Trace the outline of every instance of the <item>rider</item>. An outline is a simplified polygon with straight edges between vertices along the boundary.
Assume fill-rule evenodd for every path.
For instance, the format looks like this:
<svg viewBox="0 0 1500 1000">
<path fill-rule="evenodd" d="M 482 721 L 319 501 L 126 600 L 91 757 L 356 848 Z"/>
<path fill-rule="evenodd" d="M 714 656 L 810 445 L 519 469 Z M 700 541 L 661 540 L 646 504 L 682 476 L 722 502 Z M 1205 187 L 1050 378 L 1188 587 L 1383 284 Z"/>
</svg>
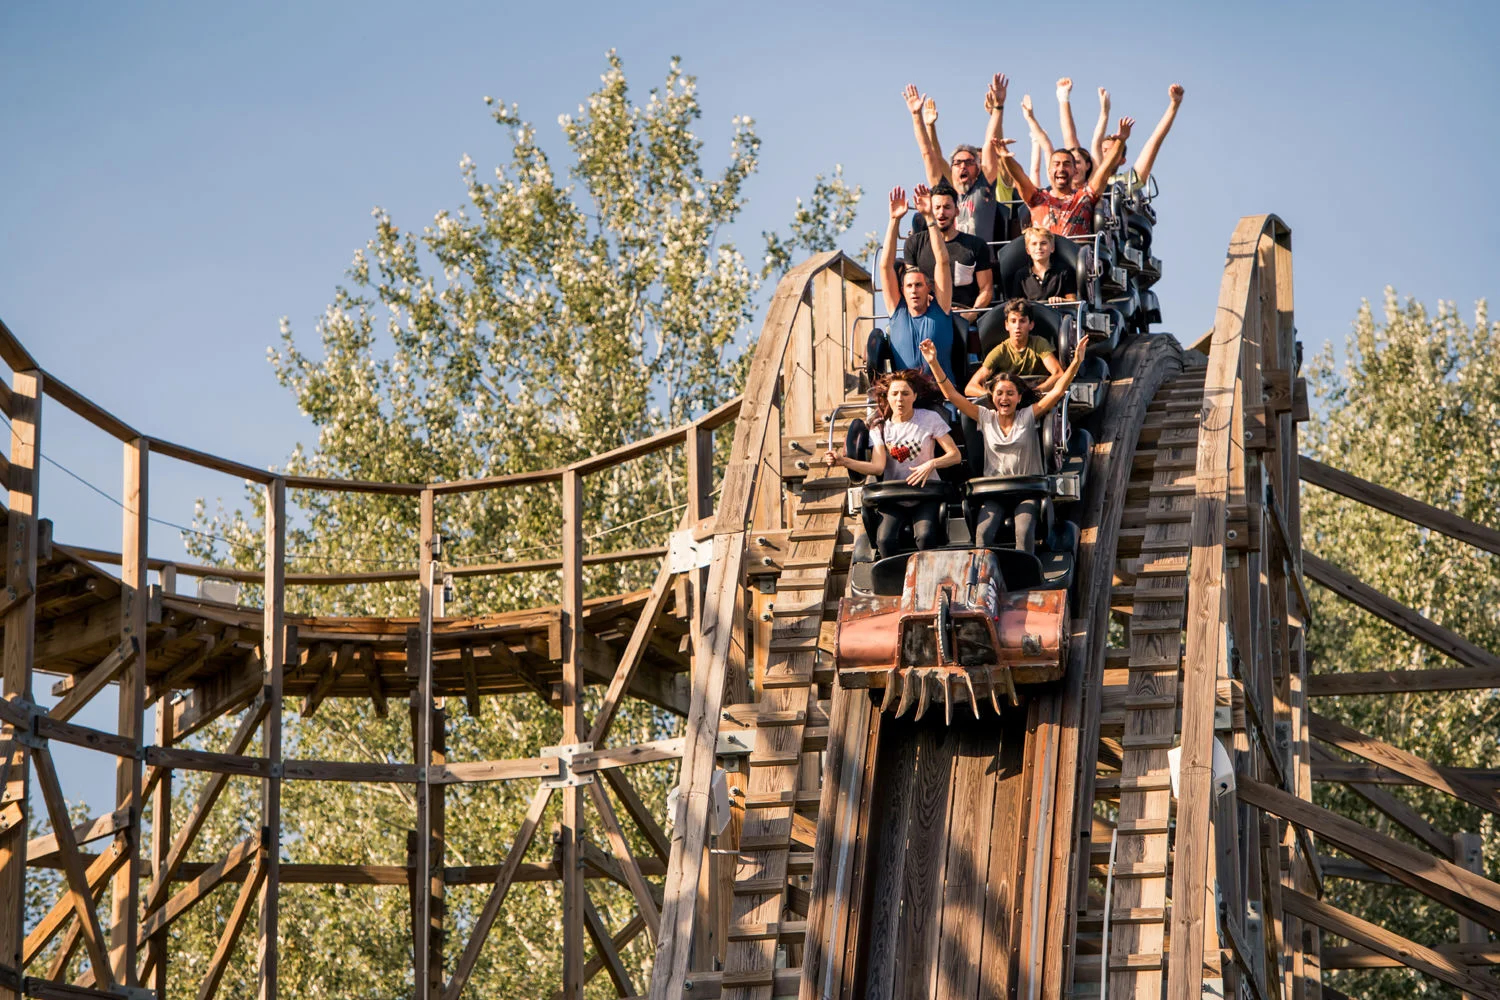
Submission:
<svg viewBox="0 0 1500 1000">
<path fill-rule="evenodd" d="M 964 416 L 977 421 L 984 436 L 984 476 L 1028 476 L 1044 474 L 1037 426 L 1040 420 L 1061 401 L 1084 359 L 1087 343 L 1086 338 L 1078 347 L 1069 366 L 1046 395 L 1039 397 L 1020 377 L 1006 373 L 995 375 L 988 386 L 993 409 L 971 403 L 947 378 L 939 378 L 938 385 L 944 395 Z M 1004 504 L 1000 498 L 984 499 L 977 521 L 976 544 L 986 547 L 995 547 L 1004 518 Z M 1029 552 L 1034 550 L 1034 524 L 1039 511 L 1038 500 L 1030 499 L 1017 504 L 1014 514 L 1016 549 Z M 933 349 L 923 344 L 924 353 Z"/>
<path fill-rule="evenodd" d="M 945 163 L 936 136 L 937 109 L 935 103 L 920 93 L 914 85 L 908 83 L 903 95 L 912 118 L 914 132 L 929 184 L 935 187 L 940 180 L 948 180 L 957 191 L 958 229 L 987 241 L 1006 239 L 1001 200 L 1010 200 L 1010 186 L 1002 172 L 999 157 L 993 148 L 993 141 L 1003 134 L 1003 114 L 1008 82 L 1004 74 L 996 73 L 986 93 L 985 106 L 990 115 L 984 141 L 979 148 L 967 144 L 956 147 L 949 161 Z M 1002 190 L 996 191 L 997 180 Z"/>
<path fill-rule="evenodd" d="M 1031 209 L 1032 225 L 1046 228 L 1061 236 L 1086 236 L 1093 232 L 1093 206 L 1108 184 L 1125 155 L 1125 141 L 1130 134 L 1135 120 L 1127 117 L 1119 119 L 1119 132 L 1104 139 L 1105 159 L 1085 181 L 1078 174 L 1074 156 L 1066 149 L 1055 150 L 1049 162 L 1049 174 L 1052 184 L 1051 190 L 1040 190 L 1027 175 L 1008 148 L 1016 140 L 1000 138 L 991 143 L 1021 197 Z"/>
<path fill-rule="evenodd" d="M 933 410 L 914 408 L 918 398 L 935 395 L 931 380 L 920 371 L 908 370 L 887 374 L 875 385 L 876 413 L 870 425 L 871 456 L 865 461 L 829 450 L 823 457 L 824 464 L 917 487 L 925 485 L 938 469 L 957 464 L 962 459 L 945 420 Z M 941 497 L 883 503 L 878 512 L 867 503 L 863 510 L 865 529 L 882 558 L 897 554 L 903 527 L 910 524 L 917 549 L 932 549 L 945 543 L 939 529 Z M 936 343 L 925 339 L 920 346 L 934 372 L 946 383 Z"/>
<path fill-rule="evenodd" d="M 965 387 L 965 393 L 971 397 L 985 394 L 987 384 L 993 375 L 1004 373 L 1024 378 L 1046 377 L 1037 389 L 1045 393 L 1064 371 L 1055 355 L 1054 347 L 1047 339 L 1033 334 L 1034 323 L 1031 303 L 1020 297 L 1007 301 L 1003 311 L 1007 337 L 991 351 Z"/>
<path fill-rule="evenodd" d="M 905 190 L 896 186 L 889 194 L 890 218 L 881 255 L 881 280 L 884 303 L 890 316 L 889 341 L 877 331 L 871 335 L 868 356 L 872 370 L 878 368 L 878 360 L 885 349 L 890 351 L 893 371 L 915 369 L 928 372 L 928 363 L 917 349 L 920 342 L 930 340 L 939 347 L 940 369 L 950 365 L 954 333 L 950 312 L 953 298 L 952 277 L 946 240 L 930 240 L 933 263 L 932 278 L 913 264 L 907 263 L 898 278 L 895 260 L 900 223 L 909 210 Z"/>
</svg>

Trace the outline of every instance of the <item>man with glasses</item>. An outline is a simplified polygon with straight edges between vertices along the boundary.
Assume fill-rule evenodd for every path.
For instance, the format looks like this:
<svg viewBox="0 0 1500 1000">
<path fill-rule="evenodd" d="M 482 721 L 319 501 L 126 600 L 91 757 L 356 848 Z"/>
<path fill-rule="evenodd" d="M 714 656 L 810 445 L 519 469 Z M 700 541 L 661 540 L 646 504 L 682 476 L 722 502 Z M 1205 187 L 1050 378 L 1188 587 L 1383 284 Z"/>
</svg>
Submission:
<svg viewBox="0 0 1500 1000">
<path fill-rule="evenodd" d="M 996 180 L 1001 177 L 1000 159 L 993 147 L 993 140 L 1003 135 L 1003 112 L 1008 83 L 1005 74 L 996 73 L 984 99 L 989 118 L 983 146 L 959 145 L 946 163 L 936 134 L 937 110 L 934 102 L 918 92 L 914 85 L 908 84 L 904 93 L 929 185 L 935 188 L 940 181 L 947 180 L 957 192 L 957 229 L 986 241 L 1008 239 L 1009 217 L 1001 202 L 1012 199 L 1013 193 L 1002 177 L 1002 190 L 996 191 Z"/>
</svg>

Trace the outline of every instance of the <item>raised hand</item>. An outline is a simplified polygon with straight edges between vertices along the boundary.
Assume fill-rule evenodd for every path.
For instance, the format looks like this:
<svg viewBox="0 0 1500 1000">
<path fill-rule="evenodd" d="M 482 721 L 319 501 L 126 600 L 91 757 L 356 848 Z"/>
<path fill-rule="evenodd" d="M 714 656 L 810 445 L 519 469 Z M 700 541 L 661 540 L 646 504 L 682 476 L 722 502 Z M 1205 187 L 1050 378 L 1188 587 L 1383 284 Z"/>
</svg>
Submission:
<svg viewBox="0 0 1500 1000">
<path fill-rule="evenodd" d="M 1073 82 L 1070 77 L 1062 77 L 1057 82 L 1057 97 L 1060 102 L 1066 102 L 1069 100 Z"/>
<path fill-rule="evenodd" d="M 1008 147 L 1018 140 L 1013 139 L 997 137 L 990 142 L 995 151 L 1000 157 L 1004 158 L 1008 157 L 1013 158 L 1013 153 Z"/>
<path fill-rule="evenodd" d="M 930 367 L 938 365 L 938 352 L 936 344 L 930 338 L 919 342 L 919 350 L 922 356 L 928 363 Z"/>
<path fill-rule="evenodd" d="M 896 186 L 889 193 L 889 203 L 890 219 L 899 220 L 905 216 L 909 210 L 906 194 L 903 188 Z"/>
<path fill-rule="evenodd" d="M 1184 87 L 1181 84 L 1175 83 L 1169 87 L 1169 99 L 1173 105 L 1180 105 L 1185 93 Z"/>
<path fill-rule="evenodd" d="M 1008 90 L 1008 79 L 1004 73 L 996 73 L 993 76 L 989 89 L 989 93 L 994 96 L 994 102 L 997 106 L 1004 105 Z"/>
<path fill-rule="evenodd" d="M 931 190 L 926 184 L 918 184 L 913 191 L 915 210 L 931 221 Z"/>
<path fill-rule="evenodd" d="M 1023 113 L 1028 120 L 1034 120 L 1034 116 L 1033 111 L 1031 95 L 1025 94 L 1020 102 Z"/>
<path fill-rule="evenodd" d="M 924 98 L 922 110 L 922 117 L 924 125 L 931 127 L 935 125 L 939 117 L 938 110 L 934 99 L 928 98 Z"/>
<path fill-rule="evenodd" d="M 1122 142 L 1128 139 L 1135 123 L 1135 118 L 1126 116 L 1119 119 L 1117 136 Z"/>
<path fill-rule="evenodd" d="M 916 115 L 921 112 L 924 98 L 918 91 L 914 84 L 907 84 L 903 91 L 903 97 L 909 110 L 912 115 Z"/>
<path fill-rule="evenodd" d="M 1110 106 L 1110 98 L 1108 90 L 1103 87 L 1098 87 L 1098 93 L 1101 107 L 1107 116 Z"/>
</svg>

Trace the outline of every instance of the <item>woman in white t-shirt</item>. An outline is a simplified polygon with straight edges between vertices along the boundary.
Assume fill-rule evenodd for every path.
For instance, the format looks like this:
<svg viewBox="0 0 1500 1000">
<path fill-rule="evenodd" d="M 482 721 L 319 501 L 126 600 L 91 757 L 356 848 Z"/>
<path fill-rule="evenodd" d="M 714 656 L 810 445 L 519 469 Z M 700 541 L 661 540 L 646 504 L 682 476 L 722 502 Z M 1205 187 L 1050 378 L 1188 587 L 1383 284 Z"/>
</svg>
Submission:
<svg viewBox="0 0 1500 1000">
<path fill-rule="evenodd" d="M 940 372 L 937 384 L 949 401 L 963 414 L 978 423 L 984 439 L 984 473 L 985 477 L 1042 475 L 1045 471 L 1041 455 L 1037 424 L 1065 396 L 1085 357 L 1088 342 L 1086 337 L 1074 351 L 1071 362 L 1045 396 L 1040 396 L 1020 378 L 1006 373 L 994 375 L 987 385 L 994 409 L 982 407 L 970 401 Z M 1005 514 L 1003 501 L 997 499 L 985 499 L 977 518 L 976 544 L 986 547 L 996 546 Z M 1029 552 L 1034 550 L 1034 525 L 1040 507 L 1035 499 L 1018 503 L 1014 513 L 1016 549 Z M 921 347 L 925 354 L 931 347 L 925 343 Z"/>
<path fill-rule="evenodd" d="M 824 454 L 825 465 L 843 467 L 855 472 L 916 486 L 927 484 L 938 469 L 958 464 L 962 458 L 951 436 L 946 420 L 934 411 L 914 407 L 919 396 L 933 396 L 932 381 L 919 371 L 907 370 L 886 375 L 875 384 L 876 415 L 870 426 L 871 456 L 863 461 L 831 450 Z M 940 527 L 940 499 L 882 504 L 878 515 L 867 505 L 864 525 L 881 558 L 897 554 L 903 527 L 910 523 L 917 549 L 932 549 L 945 543 Z M 922 342 L 923 351 L 937 351 L 930 340 Z"/>
</svg>

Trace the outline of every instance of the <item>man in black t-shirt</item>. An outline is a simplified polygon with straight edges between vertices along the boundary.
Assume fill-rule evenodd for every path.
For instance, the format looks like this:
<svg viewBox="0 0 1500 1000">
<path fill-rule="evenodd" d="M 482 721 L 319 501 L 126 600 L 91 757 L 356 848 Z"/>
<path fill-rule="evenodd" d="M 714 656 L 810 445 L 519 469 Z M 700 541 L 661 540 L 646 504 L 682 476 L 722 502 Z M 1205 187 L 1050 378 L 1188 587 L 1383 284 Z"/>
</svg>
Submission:
<svg viewBox="0 0 1500 1000">
<path fill-rule="evenodd" d="M 1040 226 L 1026 229 L 1023 235 L 1030 265 L 1014 282 L 1018 287 L 1009 293 L 1035 302 L 1056 303 L 1077 300 L 1077 283 L 1075 271 L 1054 254 L 1056 236 Z"/>
<path fill-rule="evenodd" d="M 939 230 L 944 238 L 951 264 L 954 313 L 975 312 L 988 308 L 994 297 L 994 260 L 988 243 L 981 238 L 959 231 L 957 227 L 957 192 L 945 180 L 939 182 L 929 193 L 919 186 L 917 190 L 917 207 L 933 224 L 928 228 L 918 228 L 906 241 L 903 256 L 907 264 L 914 264 L 932 279 L 934 264 L 934 256 L 930 242 L 933 229 Z"/>
</svg>

